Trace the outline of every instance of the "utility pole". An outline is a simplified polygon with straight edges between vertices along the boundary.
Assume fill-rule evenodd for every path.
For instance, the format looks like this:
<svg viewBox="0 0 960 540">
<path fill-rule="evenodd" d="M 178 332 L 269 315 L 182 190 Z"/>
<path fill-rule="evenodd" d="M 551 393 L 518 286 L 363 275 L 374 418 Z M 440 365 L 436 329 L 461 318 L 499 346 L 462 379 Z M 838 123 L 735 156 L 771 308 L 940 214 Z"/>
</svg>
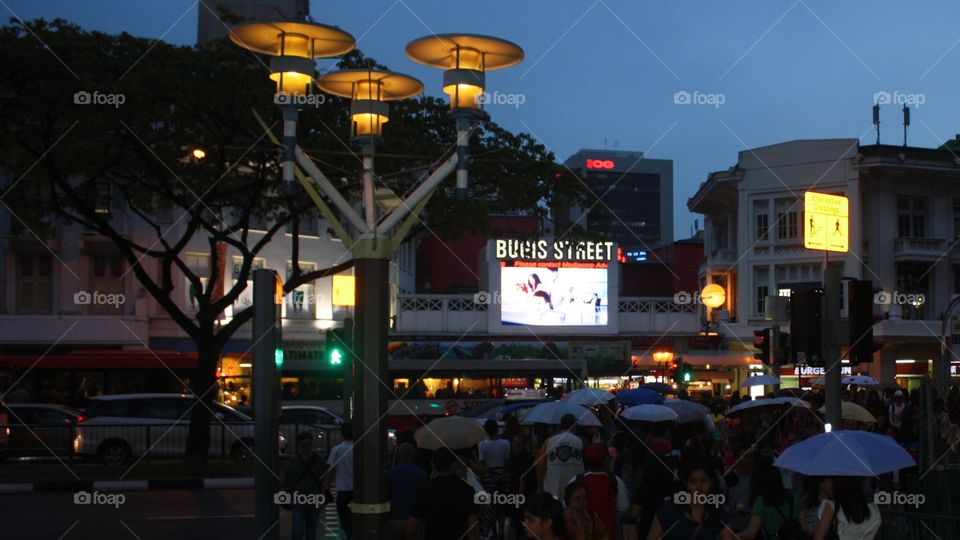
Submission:
<svg viewBox="0 0 960 540">
<path fill-rule="evenodd" d="M 840 267 L 832 268 L 828 266 L 827 256 L 825 251 L 823 279 L 824 292 L 823 299 L 821 351 L 823 356 L 823 364 L 825 368 L 824 380 L 826 389 L 826 422 L 830 424 L 832 429 L 838 429 L 842 424 L 842 386 L 841 365 L 839 337 L 837 329 L 839 325 L 842 271 Z"/>
<path fill-rule="evenodd" d="M 280 318 L 283 294 L 282 283 L 278 274 L 274 270 L 258 269 L 253 271 L 253 400 L 255 415 L 254 438 L 254 451 L 260 462 L 255 469 L 255 534 L 257 538 L 275 540 L 279 539 L 279 511 L 274 499 L 278 482 L 278 423 L 279 415 L 278 364 L 282 362 L 282 352 L 280 340 Z"/>
</svg>

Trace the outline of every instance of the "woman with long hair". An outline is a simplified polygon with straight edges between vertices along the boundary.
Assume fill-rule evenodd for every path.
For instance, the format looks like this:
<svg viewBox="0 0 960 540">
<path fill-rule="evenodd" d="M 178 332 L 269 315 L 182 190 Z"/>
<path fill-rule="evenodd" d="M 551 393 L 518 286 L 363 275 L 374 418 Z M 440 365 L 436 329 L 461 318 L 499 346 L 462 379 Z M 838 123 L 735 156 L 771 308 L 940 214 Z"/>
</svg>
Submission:
<svg viewBox="0 0 960 540">
<path fill-rule="evenodd" d="M 486 421 L 484 428 L 488 438 L 478 444 L 478 463 L 481 474 L 481 484 L 486 492 L 493 495 L 510 493 L 510 480 L 507 465 L 511 452 L 511 441 L 499 437 L 499 427 L 497 421 L 491 418 Z M 506 513 L 506 507 L 502 504 L 493 503 L 481 505 L 479 522 L 481 535 L 487 538 L 502 538 Z"/>
<path fill-rule="evenodd" d="M 795 530 L 801 528 L 799 520 L 803 506 L 802 502 L 798 496 L 784 487 L 780 470 L 772 465 L 771 461 L 766 460 L 758 462 L 752 476 L 754 491 L 754 500 L 751 519 L 747 528 L 738 534 L 739 538 L 750 540 L 756 538 L 777 537 L 786 526 Z"/>
<path fill-rule="evenodd" d="M 646 540 L 713 540 L 718 538 L 722 540 L 733 540 L 733 533 L 725 526 L 727 519 L 720 503 L 722 499 L 718 490 L 715 472 L 700 459 L 686 463 L 681 469 L 681 482 L 684 489 L 662 503 L 657 510 Z"/>
<path fill-rule="evenodd" d="M 835 477 L 832 481 L 832 499 L 825 499 L 820 505 L 820 522 L 814 535 L 814 540 L 826 540 L 835 521 L 836 533 L 840 540 L 872 540 L 880 529 L 881 521 L 880 511 L 876 504 L 868 500 L 863 488 L 863 477 Z"/>
<path fill-rule="evenodd" d="M 571 540 L 609 540 L 610 532 L 599 515 L 588 506 L 588 489 L 582 480 L 575 480 L 565 488 L 564 497 L 566 508 L 564 513 L 566 529 Z"/>
</svg>

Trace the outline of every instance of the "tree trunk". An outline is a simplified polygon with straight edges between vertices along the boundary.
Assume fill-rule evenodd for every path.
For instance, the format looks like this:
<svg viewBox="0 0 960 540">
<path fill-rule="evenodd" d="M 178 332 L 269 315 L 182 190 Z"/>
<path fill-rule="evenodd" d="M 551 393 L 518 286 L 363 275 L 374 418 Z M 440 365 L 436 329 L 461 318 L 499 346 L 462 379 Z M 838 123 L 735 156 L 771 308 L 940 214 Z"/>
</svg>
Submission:
<svg viewBox="0 0 960 540">
<path fill-rule="evenodd" d="M 192 410 L 184 460 L 185 464 L 206 464 L 209 446 L 212 415 L 212 405 L 216 400 L 218 393 L 216 374 L 220 353 L 219 348 L 206 343 L 198 343 L 198 361 L 197 368 L 188 384 L 191 391 L 201 402 L 195 405 Z"/>
</svg>

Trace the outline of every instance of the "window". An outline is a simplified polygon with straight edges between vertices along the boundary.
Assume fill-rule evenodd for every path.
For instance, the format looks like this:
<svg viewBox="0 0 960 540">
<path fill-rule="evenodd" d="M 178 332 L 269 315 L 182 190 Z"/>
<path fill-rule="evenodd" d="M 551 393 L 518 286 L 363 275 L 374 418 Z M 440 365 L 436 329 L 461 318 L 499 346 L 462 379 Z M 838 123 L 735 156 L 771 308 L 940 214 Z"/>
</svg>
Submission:
<svg viewBox="0 0 960 540">
<path fill-rule="evenodd" d="M 52 257 L 48 255 L 20 255 L 18 259 L 17 286 L 17 312 L 23 314 L 51 314 L 51 291 Z"/>
<path fill-rule="evenodd" d="M 769 269 L 766 267 L 756 267 L 754 270 L 754 280 L 755 294 L 754 313 L 757 315 L 763 315 L 765 312 L 765 301 L 766 297 L 769 293 Z"/>
<path fill-rule="evenodd" d="M 929 283 L 932 278 L 933 267 L 922 264 L 898 264 L 896 268 L 897 272 L 897 281 L 896 296 L 893 300 L 900 304 L 903 319 L 916 320 L 922 320 L 926 318 L 926 308 L 930 301 L 929 288 Z"/>
<path fill-rule="evenodd" d="M 301 215 L 298 229 L 301 236 L 319 236 L 319 221 L 314 212 L 308 211 Z M 291 234 L 295 231 L 293 231 L 294 222 L 291 220 L 286 227 L 287 232 Z"/>
<path fill-rule="evenodd" d="M 777 240 L 795 240 L 799 238 L 800 205 L 793 199 L 778 199 L 776 202 L 777 214 L 776 218 L 777 234 Z"/>
<path fill-rule="evenodd" d="M 118 299 L 123 294 L 124 290 L 122 276 L 124 272 L 124 259 L 119 256 L 92 256 L 92 269 L 90 286 L 93 292 L 99 299 L 104 297 L 99 295 L 115 295 L 111 298 Z M 94 314 L 117 314 L 120 310 L 120 302 L 101 302 L 97 301 L 90 304 L 89 313 Z"/>
<path fill-rule="evenodd" d="M 954 239 L 955 241 L 960 240 L 960 198 L 953 198 L 953 223 Z"/>
<path fill-rule="evenodd" d="M 764 241 L 768 240 L 769 234 L 769 205 L 767 200 L 763 200 L 761 201 L 754 201 L 753 207 L 755 230 L 755 241 Z"/>
<path fill-rule="evenodd" d="M 900 238 L 925 238 L 927 229 L 926 225 L 927 219 L 927 199 L 923 197 L 906 197 L 902 196 L 898 198 L 898 234 Z"/>
<path fill-rule="evenodd" d="M 315 319 L 316 301 L 314 282 L 312 281 L 300 286 L 285 296 L 285 306 L 284 317 L 290 319 Z M 317 263 L 299 262 L 300 269 L 303 274 L 313 272 L 317 270 Z M 293 271 L 292 261 L 288 261 L 286 273 L 287 281 L 291 278 Z"/>
</svg>

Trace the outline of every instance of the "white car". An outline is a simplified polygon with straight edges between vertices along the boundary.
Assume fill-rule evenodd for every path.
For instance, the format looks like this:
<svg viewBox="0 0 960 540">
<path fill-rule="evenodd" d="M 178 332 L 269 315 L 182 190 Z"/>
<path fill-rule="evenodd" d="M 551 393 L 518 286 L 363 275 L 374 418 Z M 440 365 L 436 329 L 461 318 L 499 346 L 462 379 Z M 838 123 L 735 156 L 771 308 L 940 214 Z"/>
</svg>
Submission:
<svg viewBox="0 0 960 540">
<path fill-rule="evenodd" d="M 322 406 L 302 405 L 282 405 L 279 421 L 279 433 L 289 441 L 295 441 L 298 433 L 306 431 L 312 433 L 316 436 L 315 447 L 320 452 L 326 454 L 331 448 L 342 440 L 340 429 L 345 420 L 341 416 Z"/>
<path fill-rule="evenodd" d="M 177 394 L 126 394 L 94 397 L 78 420 L 73 447 L 77 455 L 98 457 L 104 464 L 111 466 L 123 465 L 136 457 L 146 455 L 158 457 L 180 457 L 184 455 L 193 407 L 200 406 L 193 396 Z M 254 423 L 251 418 L 226 405 L 213 403 L 214 418 L 210 422 L 209 456 L 228 456 L 237 461 L 249 461 L 253 457 Z M 280 455 L 286 455 L 286 439 L 280 434 L 279 439 Z"/>
</svg>

